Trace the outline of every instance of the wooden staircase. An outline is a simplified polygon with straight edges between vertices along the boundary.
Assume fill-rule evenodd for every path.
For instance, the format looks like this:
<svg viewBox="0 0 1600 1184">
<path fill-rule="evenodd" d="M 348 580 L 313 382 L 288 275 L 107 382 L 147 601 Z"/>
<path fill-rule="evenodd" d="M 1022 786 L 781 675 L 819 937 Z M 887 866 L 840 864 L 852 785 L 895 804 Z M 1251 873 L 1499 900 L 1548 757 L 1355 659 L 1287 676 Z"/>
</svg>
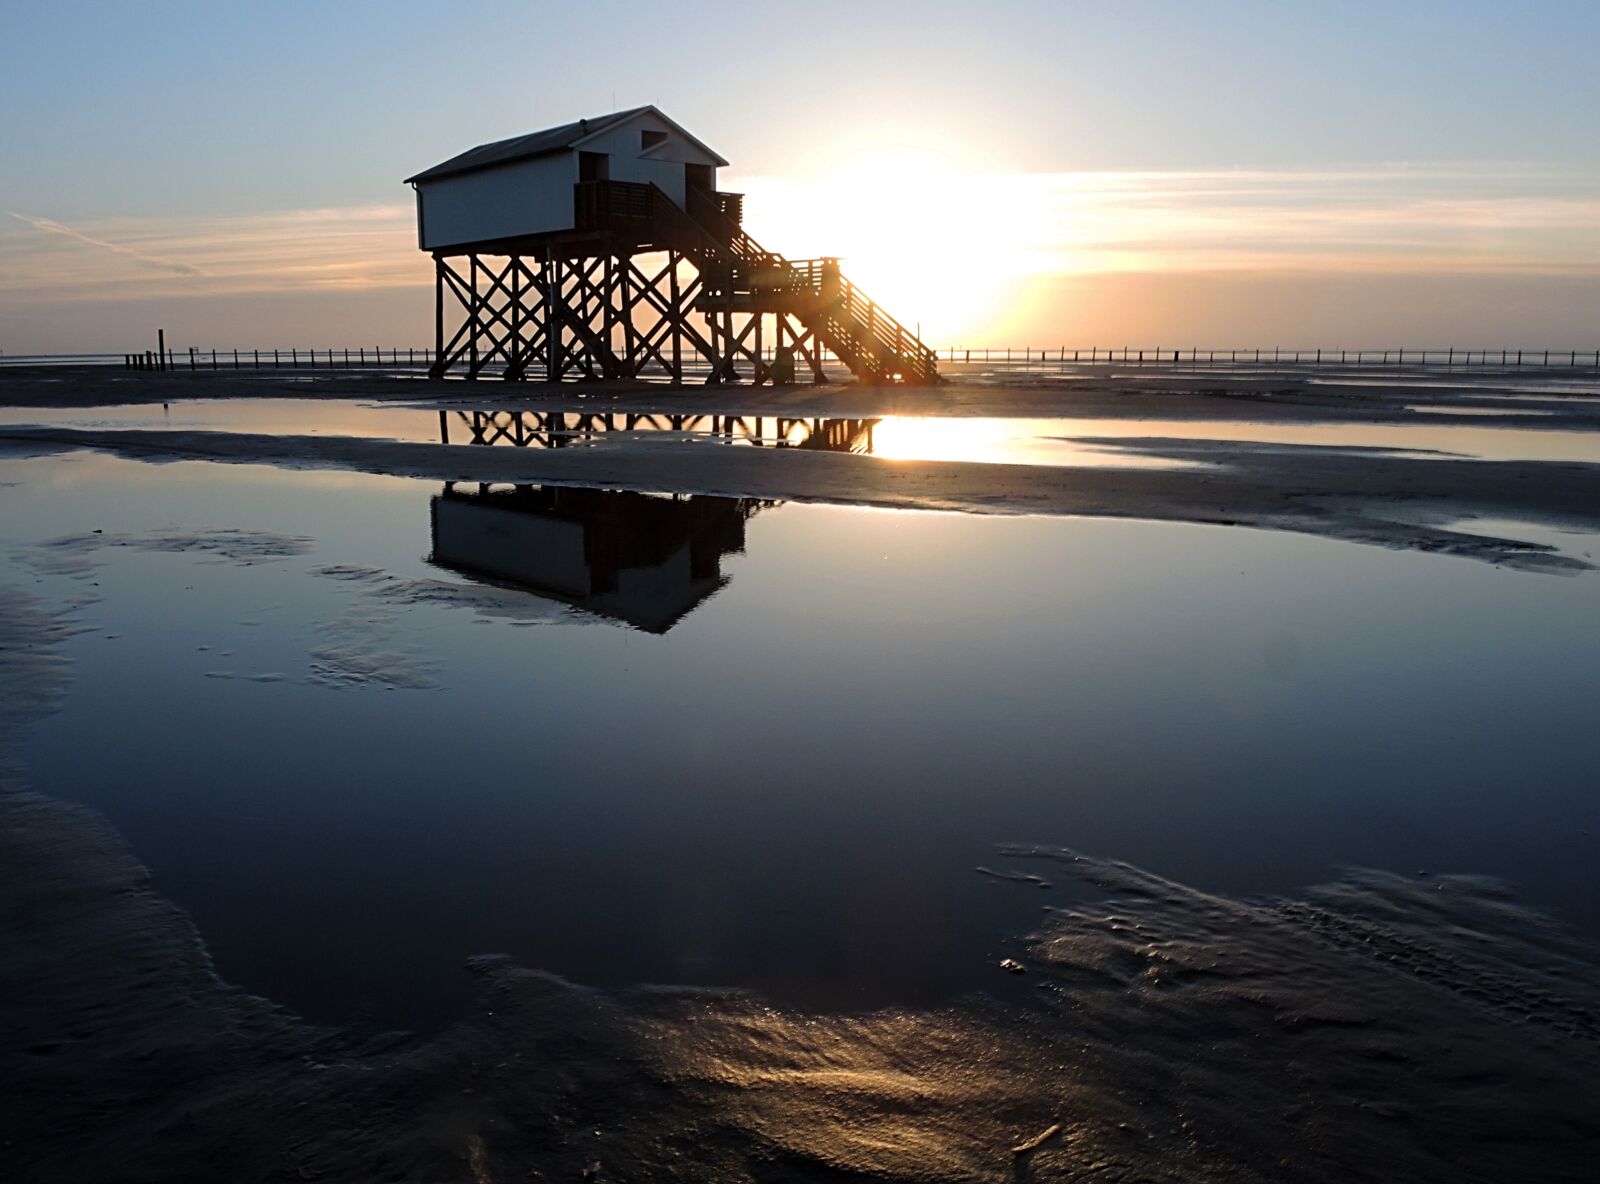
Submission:
<svg viewBox="0 0 1600 1184">
<path fill-rule="evenodd" d="M 689 190 L 688 210 L 680 207 L 654 184 L 601 181 L 578 184 L 576 195 L 578 226 L 587 229 L 626 229 L 683 252 L 700 271 L 701 287 L 695 305 L 702 312 L 786 313 L 797 317 L 861 382 L 931 385 L 939 381 L 936 354 L 841 274 L 836 259 L 791 261 L 760 246 L 740 225 L 740 195 Z"/>
</svg>

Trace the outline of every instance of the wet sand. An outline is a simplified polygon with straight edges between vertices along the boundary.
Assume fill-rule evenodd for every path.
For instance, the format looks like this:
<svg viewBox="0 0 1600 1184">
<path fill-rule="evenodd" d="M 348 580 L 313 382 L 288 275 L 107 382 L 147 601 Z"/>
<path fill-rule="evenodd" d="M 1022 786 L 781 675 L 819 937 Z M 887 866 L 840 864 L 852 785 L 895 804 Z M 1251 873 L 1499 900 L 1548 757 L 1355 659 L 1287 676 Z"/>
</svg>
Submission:
<svg viewBox="0 0 1600 1184">
<path fill-rule="evenodd" d="M 614 381 L 559 384 L 435 381 L 414 374 L 303 369 L 130 372 L 108 367 L 0 367 L 0 406 L 79 407 L 225 397 L 358 399 L 440 406 L 493 404 L 507 408 L 615 411 L 863 417 L 893 415 L 1237 420 L 1241 422 L 1326 423 L 1331 422 L 1428 423 L 1483 427 L 1482 412 L 1494 411 L 1497 426 L 1600 431 L 1600 371 L 1477 369 L 1457 376 L 1471 387 L 1451 385 L 1452 377 L 1430 372 L 1418 377 L 1328 367 L 1222 373 L 1202 368 L 1188 373 L 1086 365 L 1062 374 L 1016 372 L 988 377 L 960 365 L 935 387 L 875 387 L 852 383 L 771 387 L 684 385 Z"/>
<path fill-rule="evenodd" d="M 1109 438 L 1091 443 L 1140 455 L 1203 463 L 1195 467 L 1168 469 L 1069 468 L 946 461 L 884 461 L 854 454 L 644 443 L 622 449 L 524 449 L 386 442 L 342 437 L 265 435 L 232 432 L 0 427 L 0 443 L 20 455 L 89 447 L 148 461 L 193 459 L 312 468 L 339 468 L 444 481 L 550 484 L 983 513 L 1113 516 L 1299 531 L 1343 540 L 1454 554 L 1525 568 L 1582 570 L 1590 559 L 1554 553 L 1548 545 L 1449 529 L 1446 523 L 1465 518 L 1507 519 L 1574 530 L 1600 530 L 1600 464 L 1491 461 L 1373 449 L 1266 445 L 1241 441 Z"/>
<path fill-rule="evenodd" d="M 1488 881 L 1359 873 L 1295 899 L 1249 901 L 1202 893 L 1133 868 L 1070 852 L 1019 847 L 996 853 L 993 869 L 1088 885 L 1088 892 L 1000 882 L 1049 906 L 1020 966 L 1038 994 L 1032 1007 L 977 999 L 939 1011 L 835 1016 L 776 1011 L 751 996 L 665 988 L 601 994 L 491 956 L 473 960 L 480 998 L 472 1014 L 433 1039 L 363 1038 L 315 1027 L 218 979 L 192 922 L 158 894 L 129 848 L 94 812 L 27 793 L 16 755 L 31 725 L 66 694 L 70 672 L 58 653 L 74 617 L 20 590 L 0 588 L 0 974 L 8 1071 L 0 1080 L 0 1134 L 9 1173 L 26 1180 L 924 1180 L 1551 1181 L 1585 1179 L 1600 1151 L 1592 1084 L 1600 1070 L 1600 955 Z M 1010 513 L 1097 513 L 1273 527 L 1571 572 L 1587 561 L 1509 539 L 1468 535 L 1443 524 L 1471 514 L 1595 530 L 1600 465 L 1478 461 L 1356 450 L 1153 439 L 1115 445 L 1205 463 L 1199 470 L 1062 470 L 715 448 L 542 452 L 238 434 L 4 429 L 0 437 L 13 452 L 95 447 L 152 460 L 187 457 L 492 481 L 543 481 Z M 880 414 L 897 400 L 960 400 L 998 415 L 995 391 L 857 392 L 822 414 Z M 1027 393 L 1015 414 L 1077 414 L 1128 394 L 1089 391 L 1068 411 L 1048 392 Z M 1186 402 L 1213 420 L 1224 396 L 1153 394 L 1165 418 Z M 1290 403 L 1285 415 L 1329 418 L 1334 405 Z M 1386 401 L 1355 414 L 1399 414 Z M 0 399 L 24 391 L 5 377 Z M 810 390 L 770 398 L 826 399 Z"/>
<path fill-rule="evenodd" d="M 827 416 L 964 415 L 1150 420 L 1151 436 L 1079 440 L 1112 454 L 1185 463 L 1175 468 L 1066 467 L 883 459 L 808 451 L 669 446 L 644 440 L 624 448 L 541 450 L 405 443 L 347 437 L 183 430 L 119 430 L 0 426 L 0 445 L 21 453 L 93 447 L 144 460 L 188 459 L 330 468 L 446 480 L 541 483 L 977 512 L 1115 516 L 1292 530 L 1353 541 L 1456 554 L 1527 568 L 1580 571 L 1591 560 L 1520 540 L 1449 528 L 1465 518 L 1505 519 L 1568 530 L 1600 529 L 1600 399 L 1546 392 L 1549 375 L 1474 374 L 1471 392 L 1411 385 L 1391 375 L 1354 380 L 1348 374 L 1156 375 L 1092 368 L 1066 381 L 1017 376 L 986 383 L 955 380 L 936 388 L 808 387 L 723 389 L 612 383 L 565 385 L 441 382 L 340 372 L 208 371 L 139 374 L 82 368 L 0 371 L 0 405 L 65 407 L 230 395 L 400 401 L 412 406 L 611 411 Z M 1492 427 L 1595 433 L 1595 463 L 1497 461 L 1411 451 L 1182 438 L 1185 419 L 1273 424 L 1357 423 Z"/>
</svg>

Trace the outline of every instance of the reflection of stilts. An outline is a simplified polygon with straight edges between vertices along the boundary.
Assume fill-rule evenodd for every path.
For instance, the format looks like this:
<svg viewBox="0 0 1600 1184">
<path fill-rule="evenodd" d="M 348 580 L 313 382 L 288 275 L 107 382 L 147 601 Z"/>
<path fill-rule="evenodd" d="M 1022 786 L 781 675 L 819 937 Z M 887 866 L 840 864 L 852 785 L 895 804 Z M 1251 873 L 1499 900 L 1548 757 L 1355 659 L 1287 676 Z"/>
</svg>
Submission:
<svg viewBox="0 0 1600 1184">
<path fill-rule="evenodd" d="M 439 410 L 441 442 L 450 444 L 452 416 L 465 429 L 466 439 L 456 441 L 480 445 L 507 444 L 516 447 L 556 448 L 594 439 L 608 433 L 675 432 L 708 435 L 760 446 L 871 454 L 876 419 L 815 418 L 634 413 L 586 413 L 525 411 Z"/>
<path fill-rule="evenodd" d="M 664 632 L 727 582 L 719 567 L 722 555 L 744 551 L 745 523 L 772 501 L 688 495 L 660 496 L 600 489 L 448 483 L 432 503 L 432 563 L 567 603 L 651 632 Z"/>
</svg>

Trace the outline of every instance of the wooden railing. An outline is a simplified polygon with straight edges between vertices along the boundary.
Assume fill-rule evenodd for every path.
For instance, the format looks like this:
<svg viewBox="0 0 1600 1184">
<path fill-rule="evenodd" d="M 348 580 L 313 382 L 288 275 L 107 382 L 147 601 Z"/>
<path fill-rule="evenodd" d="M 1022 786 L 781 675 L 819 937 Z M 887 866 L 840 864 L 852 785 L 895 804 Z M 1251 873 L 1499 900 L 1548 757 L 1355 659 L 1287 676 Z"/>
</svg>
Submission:
<svg viewBox="0 0 1600 1184">
<path fill-rule="evenodd" d="M 853 314 L 858 325 L 865 327 L 868 338 L 878 346 L 879 352 L 910 367 L 914 377 L 931 380 L 937 373 L 937 353 L 921 342 L 918 338 L 841 276 L 839 305 Z"/>
<path fill-rule="evenodd" d="M 424 368 L 433 362 L 433 352 L 430 348 L 358 347 L 345 348 L 320 348 L 225 349 L 189 347 L 184 350 L 168 349 L 102 356 L 111 359 L 120 358 L 125 369 L 157 371 L 285 368 L 290 369 L 353 369 L 374 367 L 397 368 Z"/>
<path fill-rule="evenodd" d="M 1136 367 L 1151 366 L 1195 368 L 1256 367 L 1373 367 L 1381 369 L 1433 369 L 1447 372 L 1469 368 L 1518 369 L 1600 370 L 1600 349 L 1488 349 L 1479 347 L 1362 349 L 1327 348 L 1313 349 L 1249 348 L 1055 347 L 944 347 L 938 353 L 946 362 L 1012 366 L 1058 366 L 1080 364 L 1114 364 Z"/>
<path fill-rule="evenodd" d="M 605 181 L 578 182 L 574 188 L 575 224 L 578 229 L 605 229 L 616 220 L 648 222 L 655 216 L 650 185 Z"/>
<path fill-rule="evenodd" d="M 752 287 L 761 291 L 809 291 L 823 298 L 825 308 L 840 310 L 833 323 L 839 339 L 829 346 L 844 357 L 853 343 L 855 358 L 845 357 L 880 374 L 899 374 L 926 381 L 937 375 L 937 354 L 840 274 L 835 258 L 791 262 L 759 246 L 742 227 L 723 217 L 706 195 L 691 192 L 689 215 L 716 238 L 726 239 L 730 248 L 746 265 Z"/>
</svg>

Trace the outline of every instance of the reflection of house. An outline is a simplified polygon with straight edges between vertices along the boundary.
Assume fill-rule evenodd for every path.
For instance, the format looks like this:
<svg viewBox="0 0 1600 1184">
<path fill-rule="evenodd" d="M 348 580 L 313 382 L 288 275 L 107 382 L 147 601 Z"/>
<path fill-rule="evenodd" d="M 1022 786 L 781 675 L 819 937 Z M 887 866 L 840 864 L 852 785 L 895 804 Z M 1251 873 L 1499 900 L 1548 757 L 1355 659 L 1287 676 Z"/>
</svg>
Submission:
<svg viewBox="0 0 1600 1184">
<path fill-rule="evenodd" d="M 706 496 L 662 496 L 587 488 L 458 486 L 449 483 L 431 504 L 433 554 L 429 558 L 435 564 L 563 601 L 590 612 L 619 619 L 649 632 L 664 632 L 726 582 L 720 571 L 721 556 L 743 550 L 745 521 L 769 502 Z"/>
</svg>

